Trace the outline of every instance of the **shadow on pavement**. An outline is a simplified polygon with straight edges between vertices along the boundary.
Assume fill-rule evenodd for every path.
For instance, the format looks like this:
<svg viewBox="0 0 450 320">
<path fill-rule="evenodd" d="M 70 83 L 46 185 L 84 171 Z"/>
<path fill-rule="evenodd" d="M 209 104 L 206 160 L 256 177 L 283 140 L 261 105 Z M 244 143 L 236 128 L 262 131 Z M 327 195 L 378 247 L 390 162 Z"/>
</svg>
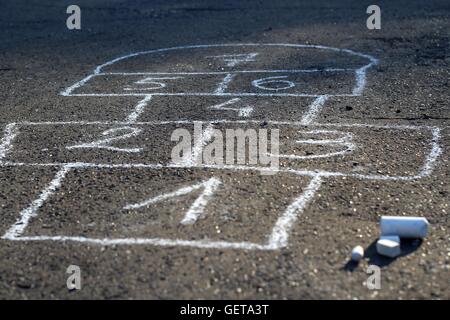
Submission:
<svg viewBox="0 0 450 320">
<path fill-rule="evenodd" d="M 389 265 L 397 259 L 408 255 L 414 252 L 419 249 L 422 243 L 422 239 L 401 239 L 401 254 L 395 258 L 391 258 L 383 256 L 377 253 L 376 249 L 376 245 L 377 239 L 372 242 L 365 250 L 364 258 L 368 259 L 368 265 L 375 265 L 382 268 Z M 350 260 L 343 266 L 343 270 L 352 272 L 358 267 L 359 263 L 351 260 Z"/>
</svg>

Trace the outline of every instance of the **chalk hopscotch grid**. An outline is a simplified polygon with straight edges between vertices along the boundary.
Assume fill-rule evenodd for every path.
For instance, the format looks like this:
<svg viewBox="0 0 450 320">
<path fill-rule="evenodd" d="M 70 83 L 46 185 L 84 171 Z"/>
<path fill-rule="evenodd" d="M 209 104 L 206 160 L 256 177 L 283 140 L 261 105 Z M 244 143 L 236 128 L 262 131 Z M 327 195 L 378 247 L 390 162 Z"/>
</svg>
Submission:
<svg viewBox="0 0 450 320">
<path fill-rule="evenodd" d="M 67 241 L 106 245 L 121 244 L 142 244 L 166 246 L 188 246 L 201 248 L 242 249 L 276 250 L 287 246 L 289 231 L 295 223 L 298 215 L 313 198 L 315 193 L 319 188 L 324 178 L 332 176 L 349 176 L 362 179 L 399 180 L 412 180 L 422 178 L 430 174 L 441 151 L 439 144 L 440 134 L 440 128 L 424 126 L 420 127 L 414 126 L 378 126 L 362 124 L 324 124 L 320 126 L 333 127 L 359 127 L 400 128 L 404 130 L 420 130 L 424 129 L 431 130 L 433 136 L 430 151 L 420 172 L 414 176 L 385 176 L 331 173 L 319 171 L 280 170 L 280 172 L 287 172 L 311 177 L 311 181 L 300 196 L 290 205 L 278 219 L 266 244 L 260 244 L 245 242 L 234 242 L 203 240 L 192 241 L 177 239 L 147 238 L 134 238 L 100 239 L 81 237 L 55 236 L 22 236 L 30 220 L 38 214 L 38 210 L 44 203 L 61 185 L 62 181 L 70 169 L 97 168 L 147 168 L 160 169 L 165 167 L 182 168 L 204 167 L 214 169 L 247 170 L 270 170 L 261 168 L 242 166 L 216 166 L 212 165 L 194 166 L 195 162 L 175 165 L 166 165 L 124 164 L 118 165 L 79 163 L 73 163 L 55 164 L 62 167 L 55 177 L 32 204 L 21 212 L 18 221 L 3 235 L 3 239 L 12 240 L 35 241 L 33 240 Z M 10 149 L 14 136 L 18 134 L 18 123 L 7 125 L 6 134 L 3 138 L 0 146 L 1 154 L 5 155 Z M 127 124 L 130 122 L 93 122 L 97 124 Z M 34 125 L 41 125 L 44 123 L 34 122 L 25 122 L 21 124 Z M 13 163 L 3 162 L 1 166 L 22 165 Z M 214 122 L 227 123 L 232 123 L 236 121 L 225 120 Z M 85 126 L 88 122 L 74 122 Z M 146 124 L 149 122 L 132 122 L 136 124 Z M 72 124 L 72 122 L 59 122 L 65 124 Z M 247 123 L 250 121 L 238 121 L 242 123 Z M 40 165 L 38 164 L 22 164 L 25 165 Z M 282 122 L 284 123 L 293 124 L 290 122 Z M 55 124 L 50 122 L 44 124 Z M 46 165 L 56 165 L 54 164 L 42 164 Z M 172 120 L 166 123 L 173 123 Z M 255 120 L 250 122 L 259 122 Z"/>
<path fill-rule="evenodd" d="M 366 127 L 393 128 L 403 130 L 430 130 L 432 134 L 431 147 L 422 168 L 416 176 L 385 176 L 352 174 L 347 176 L 364 179 L 397 180 L 410 180 L 419 179 L 431 174 L 437 160 L 442 151 L 439 145 L 440 129 L 436 127 L 422 126 L 381 126 L 362 124 L 319 124 L 314 122 L 326 101 L 333 96 L 360 96 L 366 84 L 366 70 L 377 64 L 378 60 L 374 57 L 347 49 L 341 49 L 323 46 L 284 44 L 226 44 L 224 45 L 207 45 L 185 46 L 138 52 L 111 60 L 95 68 L 94 73 L 86 77 L 60 93 L 65 96 L 143 96 L 124 122 L 110 121 L 31 122 L 10 123 L 5 129 L 5 134 L 0 142 L 0 166 L 57 166 L 62 167 L 49 184 L 32 204 L 20 212 L 20 216 L 16 223 L 3 235 L 2 239 L 25 241 L 69 241 L 105 245 L 120 245 L 146 244 L 164 246 L 185 246 L 201 248 L 209 248 L 259 250 L 276 250 L 287 246 L 289 234 L 299 215 L 313 199 L 315 194 L 319 189 L 325 177 L 334 176 L 346 176 L 346 174 L 319 171 L 283 170 L 283 172 L 289 172 L 310 177 L 309 183 L 305 189 L 286 209 L 277 221 L 265 244 L 204 240 L 193 241 L 178 239 L 146 238 L 132 238 L 100 239 L 83 237 L 57 236 L 26 236 L 22 235 L 31 219 L 37 215 L 39 209 L 44 203 L 60 186 L 69 171 L 73 169 L 92 168 L 150 168 L 157 169 L 166 167 L 183 168 L 198 167 L 188 163 L 168 165 L 152 164 L 101 164 L 76 162 L 72 163 L 16 163 L 3 160 L 12 147 L 12 143 L 17 134 L 20 125 L 55 125 L 76 124 L 80 125 L 105 124 L 117 125 L 126 124 L 144 125 L 149 124 L 184 123 L 193 123 L 193 121 L 173 121 L 141 122 L 137 121 L 153 97 L 159 95 L 189 95 L 208 96 L 213 95 L 234 97 L 235 96 L 258 96 L 315 97 L 305 114 L 299 122 L 291 122 L 269 121 L 274 124 L 327 126 L 332 127 Z M 358 69 L 336 69 L 331 68 L 323 70 L 246 70 L 226 72 L 161 73 L 103 73 L 101 69 L 124 59 L 144 54 L 192 48 L 226 47 L 230 46 L 282 46 L 300 48 L 312 48 L 329 50 L 366 58 L 371 62 Z M 225 93 L 227 86 L 236 73 L 264 72 L 324 72 L 330 72 L 354 71 L 356 83 L 351 94 L 326 95 L 257 93 Z M 73 94 L 73 91 L 83 86 L 91 79 L 96 76 L 109 74 L 114 75 L 152 75 L 159 74 L 164 75 L 179 74 L 224 74 L 227 75 L 214 93 L 186 93 L 164 94 L 160 93 L 144 94 Z M 262 171 L 267 169 L 242 166 L 220 166 L 204 165 L 200 167 L 223 169 L 240 170 L 257 170 Z M 231 121 L 227 120 L 216 120 L 208 123 L 240 123 L 259 122 L 254 120 Z"/>
</svg>

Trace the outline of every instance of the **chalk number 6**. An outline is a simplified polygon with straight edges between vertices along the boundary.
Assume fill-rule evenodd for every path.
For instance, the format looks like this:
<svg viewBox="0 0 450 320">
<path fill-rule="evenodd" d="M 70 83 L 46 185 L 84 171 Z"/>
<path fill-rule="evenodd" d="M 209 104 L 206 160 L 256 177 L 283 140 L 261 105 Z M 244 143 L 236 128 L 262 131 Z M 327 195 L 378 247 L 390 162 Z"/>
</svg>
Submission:
<svg viewBox="0 0 450 320">
<path fill-rule="evenodd" d="M 275 76 L 271 77 L 268 77 L 259 79 L 252 81 L 252 85 L 260 89 L 267 90 L 275 91 L 284 90 L 294 87 L 295 87 L 295 83 L 291 81 L 287 80 L 284 80 L 289 76 Z"/>
</svg>

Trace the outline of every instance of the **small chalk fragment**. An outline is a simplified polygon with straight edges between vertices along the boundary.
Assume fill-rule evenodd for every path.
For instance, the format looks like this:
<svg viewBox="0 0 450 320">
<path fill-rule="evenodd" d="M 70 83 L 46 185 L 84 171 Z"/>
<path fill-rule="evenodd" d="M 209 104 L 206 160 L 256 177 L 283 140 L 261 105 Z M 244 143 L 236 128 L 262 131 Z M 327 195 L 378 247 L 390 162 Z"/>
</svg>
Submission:
<svg viewBox="0 0 450 320">
<path fill-rule="evenodd" d="M 364 248 L 363 250 L 362 246 L 357 246 L 355 247 L 354 247 L 351 253 L 351 260 L 357 262 L 358 262 L 363 258 L 364 254 Z"/>
<path fill-rule="evenodd" d="M 381 236 L 390 235 L 396 235 L 402 238 L 423 238 L 427 236 L 428 227 L 429 223 L 426 218 L 420 217 L 409 217 L 387 216 L 382 216 L 380 222 Z"/>
<path fill-rule="evenodd" d="M 393 258 L 397 257 L 401 253 L 400 244 L 400 238 L 397 236 L 381 236 L 379 240 L 377 241 L 376 246 L 377 252 L 381 255 Z"/>
</svg>

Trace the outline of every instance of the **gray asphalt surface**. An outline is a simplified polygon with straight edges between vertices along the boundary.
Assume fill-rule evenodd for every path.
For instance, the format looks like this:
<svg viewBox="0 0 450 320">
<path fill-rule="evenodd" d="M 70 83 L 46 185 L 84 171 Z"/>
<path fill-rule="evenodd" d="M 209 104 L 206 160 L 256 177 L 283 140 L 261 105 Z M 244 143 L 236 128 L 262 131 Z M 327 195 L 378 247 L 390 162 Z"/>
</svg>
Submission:
<svg viewBox="0 0 450 320">
<path fill-rule="evenodd" d="M 282 162 L 282 168 L 337 171 L 352 175 L 324 178 L 322 184 L 290 229 L 287 247 L 271 250 L 220 248 L 199 248 L 177 245 L 84 243 L 69 241 L 24 241 L 0 240 L 0 299 L 60 298 L 65 299 L 224 299 L 450 299 L 450 255 L 449 215 L 450 74 L 450 4 L 446 1 L 378 1 L 382 11 L 382 30 L 366 29 L 366 8 L 373 2 L 361 1 L 315 1 L 142 1 L 76 1 L 82 11 L 82 30 L 70 31 L 65 26 L 67 1 L 2 1 L 0 13 L 0 120 L 2 128 L 13 122 L 21 124 L 6 160 L 18 163 L 54 163 L 81 162 L 110 164 L 168 163 L 173 145 L 169 137 L 175 128 L 192 129 L 192 124 L 180 124 L 175 121 L 243 120 L 234 112 L 212 110 L 207 107 L 228 100 L 221 97 L 199 96 L 155 96 L 139 118 L 141 134 L 115 147 L 148 146 L 144 155 L 119 154 L 106 150 L 67 150 L 64 146 L 97 139 L 116 121 L 123 122 L 142 97 L 61 96 L 60 92 L 92 73 L 98 65 L 130 53 L 154 49 L 202 44 L 269 43 L 310 44 L 349 49 L 376 57 L 380 63 L 367 70 L 367 84 L 361 97 L 331 97 L 315 121 L 321 125 L 302 126 L 300 130 L 340 129 L 342 124 L 368 124 L 364 127 L 350 126 L 344 130 L 353 134 L 359 148 L 354 154 L 330 159 Z M 140 238 L 265 243 L 280 214 L 308 187 L 312 177 L 281 173 L 271 176 L 252 170 L 226 170 L 199 168 L 174 168 L 152 169 L 122 168 L 73 168 L 67 173 L 58 189 L 41 204 L 22 235 L 27 236 L 66 236 L 102 239 Z M 38 199 L 60 168 L 56 166 L 14 166 L 3 163 L 0 169 L 0 235 L 6 233 L 28 206 Z M 300 128 L 273 123 L 299 121 L 314 98 L 246 97 L 242 101 L 255 107 L 251 124 L 217 124 L 216 128 L 280 128 L 280 139 L 288 148 Z M 403 255 L 395 259 L 382 258 L 375 251 L 380 215 L 425 216 L 430 222 L 430 235 L 422 241 L 403 241 Z M 186 226 L 178 223 L 200 193 L 194 193 L 124 214 L 122 207 L 216 177 L 222 183 L 199 222 Z M 292 52 L 282 47 L 263 55 L 260 67 L 300 69 L 333 67 L 354 68 L 362 61 L 334 55 Z M 207 68 L 220 71 L 218 61 L 203 65 L 200 56 L 174 53 L 123 64 L 112 72 L 169 72 Z M 409 130 L 413 125 L 440 129 L 440 156 L 423 177 L 410 180 L 362 180 L 358 175 L 414 176 L 422 168 L 434 140 L 429 130 Z M 295 79 L 307 90 L 346 92 L 351 81 L 346 75 L 322 75 Z M 111 92 L 119 90 L 130 80 L 110 77 L 90 83 L 79 92 Z M 66 286 L 68 265 L 79 265 L 82 273 L 82 290 L 69 291 Z M 370 264 L 381 266 L 381 290 L 369 290 L 364 284 Z M 216 78 L 192 79 L 176 90 L 191 92 L 214 87 Z M 348 262 L 350 251 L 357 244 L 366 248 L 366 256 L 357 267 Z M 228 88 L 238 91 L 254 78 L 245 74 Z M 326 152 L 318 147 L 296 150 L 296 155 L 311 155 Z M 35 125 L 26 122 L 80 122 L 92 122 L 86 125 L 45 124 Z M 217 55 L 219 51 L 207 49 L 208 55 Z"/>
</svg>

